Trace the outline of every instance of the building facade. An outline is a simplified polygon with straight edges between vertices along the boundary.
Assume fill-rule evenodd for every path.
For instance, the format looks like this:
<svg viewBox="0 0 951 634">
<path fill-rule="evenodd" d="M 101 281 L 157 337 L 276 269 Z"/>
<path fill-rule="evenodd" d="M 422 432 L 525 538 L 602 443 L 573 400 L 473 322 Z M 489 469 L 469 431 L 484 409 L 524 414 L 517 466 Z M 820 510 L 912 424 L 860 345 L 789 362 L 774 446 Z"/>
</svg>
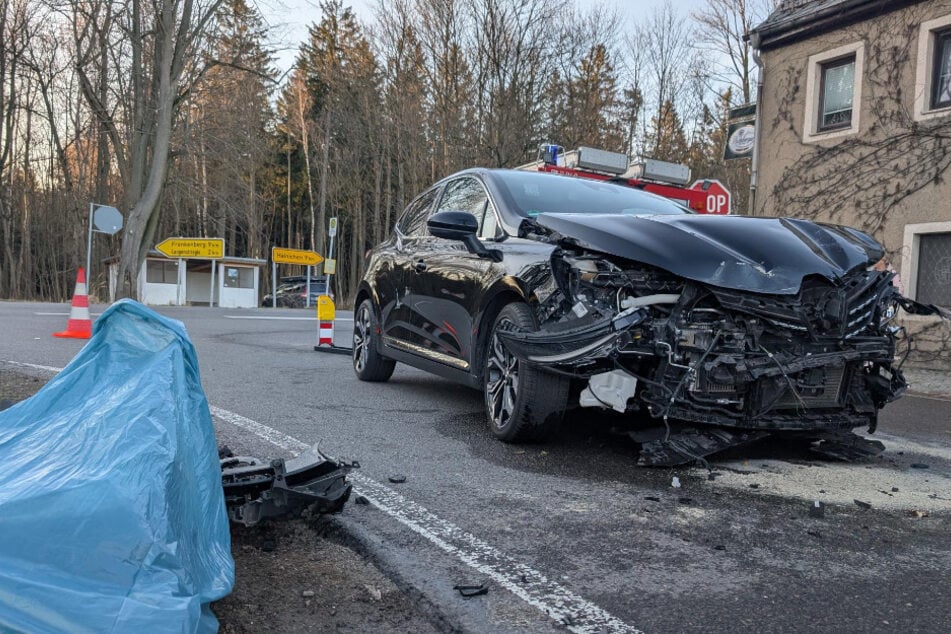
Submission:
<svg viewBox="0 0 951 634">
<path fill-rule="evenodd" d="M 785 0 L 769 18 L 750 33 L 750 40 L 758 52 L 761 80 L 759 91 L 752 210 L 755 215 L 792 216 L 853 226 L 874 235 L 885 246 L 891 265 L 898 270 L 904 294 L 919 301 L 951 308 L 951 0 Z M 916 338 L 915 362 L 947 361 L 951 338 L 948 326 L 936 318 L 905 316 L 905 325 Z"/>
</svg>

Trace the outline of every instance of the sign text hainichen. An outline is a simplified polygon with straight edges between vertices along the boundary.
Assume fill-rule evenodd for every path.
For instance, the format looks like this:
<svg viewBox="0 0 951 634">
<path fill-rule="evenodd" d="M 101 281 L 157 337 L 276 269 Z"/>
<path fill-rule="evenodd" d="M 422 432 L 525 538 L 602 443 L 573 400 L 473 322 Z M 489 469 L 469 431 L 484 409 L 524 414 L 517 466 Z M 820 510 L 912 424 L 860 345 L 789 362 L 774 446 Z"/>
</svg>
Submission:
<svg viewBox="0 0 951 634">
<path fill-rule="evenodd" d="M 155 246 L 156 250 L 170 258 L 219 259 L 224 258 L 224 240 L 220 238 L 182 238 L 167 238 Z"/>
<path fill-rule="evenodd" d="M 307 266 L 316 265 L 323 261 L 323 257 L 314 251 L 310 250 L 297 249 L 277 247 L 272 247 L 272 259 L 274 263 L 291 264 L 295 264 Z"/>
</svg>

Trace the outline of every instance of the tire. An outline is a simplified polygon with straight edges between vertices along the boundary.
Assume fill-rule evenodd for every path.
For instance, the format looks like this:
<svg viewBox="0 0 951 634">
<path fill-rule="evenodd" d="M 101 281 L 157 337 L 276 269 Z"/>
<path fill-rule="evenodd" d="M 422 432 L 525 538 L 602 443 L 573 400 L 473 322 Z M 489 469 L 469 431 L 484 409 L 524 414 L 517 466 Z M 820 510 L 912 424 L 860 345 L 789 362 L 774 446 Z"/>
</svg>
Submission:
<svg viewBox="0 0 951 634">
<path fill-rule="evenodd" d="M 354 316 L 353 345 L 352 357 L 354 370 L 358 379 L 369 382 L 382 382 L 388 380 L 394 372 L 395 360 L 384 358 L 379 352 L 379 334 L 371 299 L 365 299 L 359 306 Z"/>
<path fill-rule="evenodd" d="M 522 362 L 505 348 L 497 333 L 501 325 L 508 322 L 523 329 L 534 330 L 535 326 L 531 311 L 525 303 L 517 302 L 506 305 L 498 314 L 488 338 L 484 355 L 483 378 L 483 392 L 489 426 L 493 434 L 500 440 L 513 443 L 539 441 L 549 437 L 557 428 L 564 416 L 570 384 L 568 377 L 546 372 Z"/>
</svg>

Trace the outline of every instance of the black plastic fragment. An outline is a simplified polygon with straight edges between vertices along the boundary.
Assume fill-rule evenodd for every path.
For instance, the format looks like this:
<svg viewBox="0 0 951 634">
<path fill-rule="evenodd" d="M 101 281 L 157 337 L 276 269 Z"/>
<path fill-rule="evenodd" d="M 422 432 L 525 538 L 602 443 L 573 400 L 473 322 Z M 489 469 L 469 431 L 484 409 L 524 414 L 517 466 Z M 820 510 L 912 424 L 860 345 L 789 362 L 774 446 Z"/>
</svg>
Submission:
<svg viewBox="0 0 951 634">
<path fill-rule="evenodd" d="M 394 483 L 405 483 L 408 478 L 404 475 L 400 474 L 396 474 L 388 477 L 389 482 Z"/>
<path fill-rule="evenodd" d="M 872 504 L 868 502 L 863 501 L 856 499 L 854 499 L 854 503 L 859 507 L 867 510 L 872 508 Z"/>
<path fill-rule="evenodd" d="M 660 502 L 661 500 L 659 497 L 655 496 L 645 496 L 645 500 L 656 502 Z"/>
<path fill-rule="evenodd" d="M 912 463 L 911 462 L 910 467 L 914 469 L 928 469 L 930 465 L 923 463 Z"/>
<path fill-rule="evenodd" d="M 641 440 L 641 451 L 637 464 L 641 466 L 674 466 L 689 463 L 730 448 L 744 445 L 768 436 L 769 432 L 759 431 L 747 431 L 735 432 L 717 428 L 701 429 L 687 427 L 665 435 L 664 438 L 645 441 Z M 631 434 L 635 441 L 649 437 L 642 433 Z"/>
<path fill-rule="evenodd" d="M 485 583 L 475 585 L 456 585 L 452 588 L 459 592 L 462 597 L 467 598 L 487 594 L 489 589 Z"/>
<path fill-rule="evenodd" d="M 365 496 L 359 495 L 355 497 L 354 503 L 360 505 L 369 505 L 369 501 Z"/>
<path fill-rule="evenodd" d="M 844 432 L 829 432 L 816 437 L 817 441 L 810 446 L 811 451 L 826 457 L 849 462 L 865 459 L 879 455 L 885 450 L 884 444 L 879 441 L 866 439 L 850 431 Z"/>
</svg>

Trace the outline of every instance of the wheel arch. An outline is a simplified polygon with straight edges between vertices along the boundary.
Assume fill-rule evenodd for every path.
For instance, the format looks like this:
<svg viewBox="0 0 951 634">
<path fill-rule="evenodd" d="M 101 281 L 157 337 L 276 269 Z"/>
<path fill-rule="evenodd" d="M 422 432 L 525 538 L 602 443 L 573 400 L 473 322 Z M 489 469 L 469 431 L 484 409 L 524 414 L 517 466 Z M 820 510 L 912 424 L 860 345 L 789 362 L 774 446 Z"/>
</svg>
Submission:
<svg viewBox="0 0 951 634">
<path fill-rule="evenodd" d="M 470 365 L 470 372 L 476 380 L 481 381 L 483 369 L 486 344 L 493 324 L 497 316 L 505 306 L 513 302 L 527 302 L 524 292 L 517 284 L 502 281 L 494 291 L 488 294 L 476 324 L 476 340 L 473 348 L 472 361 Z"/>
</svg>

